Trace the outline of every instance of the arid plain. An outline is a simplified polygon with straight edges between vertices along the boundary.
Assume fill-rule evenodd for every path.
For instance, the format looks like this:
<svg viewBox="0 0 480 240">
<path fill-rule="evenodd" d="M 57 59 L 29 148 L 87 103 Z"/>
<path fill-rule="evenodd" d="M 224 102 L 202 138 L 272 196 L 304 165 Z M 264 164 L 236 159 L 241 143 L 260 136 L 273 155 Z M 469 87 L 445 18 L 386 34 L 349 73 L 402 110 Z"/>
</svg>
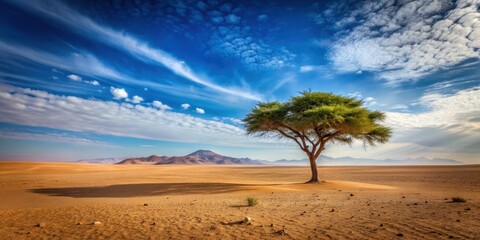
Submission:
<svg viewBox="0 0 480 240">
<path fill-rule="evenodd" d="M 308 167 L 241 166 L 153 166 L 62 163 L 0 162 L 0 239 L 7 239 L 480 239 L 480 165 L 443 166 L 341 167 L 319 167 L 320 179 L 326 181 L 319 184 L 301 184 L 309 178 L 310 171 Z M 247 206 L 245 200 L 249 195 L 258 199 L 258 206 Z M 455 203 L 451 201 L 451 197 L 463 197 L 467 202 Z M 247 216 L 251 218 L 251 222 L 242 222 Z"/>
</svg>

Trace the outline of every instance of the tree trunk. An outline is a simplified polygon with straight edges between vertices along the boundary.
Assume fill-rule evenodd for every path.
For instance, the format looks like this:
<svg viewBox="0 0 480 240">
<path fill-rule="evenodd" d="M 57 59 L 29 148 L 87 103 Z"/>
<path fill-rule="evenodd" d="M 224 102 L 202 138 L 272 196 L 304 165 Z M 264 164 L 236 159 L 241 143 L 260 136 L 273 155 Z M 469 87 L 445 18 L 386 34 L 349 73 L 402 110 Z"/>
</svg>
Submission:
<svg viewBox="0 0 480 240">
<path fill-rule="evenodd" d="M 317 183 L 319 182 L 317 166 L 316 162 L 316 158 L 313 157 L 315 156 L 309 156 L 310 164 L 312 175 L 311 179 L 307 182 L 305 183 Z"/>
</svg>

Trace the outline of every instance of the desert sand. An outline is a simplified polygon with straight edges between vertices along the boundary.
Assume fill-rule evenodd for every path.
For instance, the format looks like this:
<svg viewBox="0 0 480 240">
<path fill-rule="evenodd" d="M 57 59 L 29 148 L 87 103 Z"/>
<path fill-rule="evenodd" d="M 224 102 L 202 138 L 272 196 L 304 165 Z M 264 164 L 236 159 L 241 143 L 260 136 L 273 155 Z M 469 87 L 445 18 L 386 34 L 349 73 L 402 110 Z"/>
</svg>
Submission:
<svg viewBox="0 0 480 240">
<path fill-rule="evenodd" d="M 68 163 L 0 162 L 0 239 L 7 239 L 453 239 L 480 239 L 480 165 L 460 166 L 362 167 L 319 167 L 320 179 L 326 181 L 319 184 L 301 184 L 309 178 L 309 167 L 235 166 L 154 166 L 104 165 Z M 245 200 L 247 196 L 257 197 L 259 204 L 253 207 L 247 206 Z M 458 196 L 467 200 L 463 203 L 453 203 L 450 198 Z M 253 220 L 248 223 L 242 222 L 247 215 Z"/>
</svg>

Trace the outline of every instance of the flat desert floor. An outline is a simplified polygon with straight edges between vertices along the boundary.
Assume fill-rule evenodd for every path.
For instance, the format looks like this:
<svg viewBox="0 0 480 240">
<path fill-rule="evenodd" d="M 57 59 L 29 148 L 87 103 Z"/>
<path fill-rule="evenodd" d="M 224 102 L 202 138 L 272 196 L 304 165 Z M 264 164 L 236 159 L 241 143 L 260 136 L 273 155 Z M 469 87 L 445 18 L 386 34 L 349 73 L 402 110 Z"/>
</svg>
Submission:
<svg viewBox="0 0 480 240">
<path fill-rule="evenodd" d="M 461 166 L 319 167 L 320 179 L 326 181 L 319 184 L 300 184 L 309 179 L 309 167 L 185 166 L 159 166 L 103 165 L 67 163 L 0 162 L 0 239 L 7 239 L 480 239 L 480 165 Z M 248 195 L 258 198 L 258 205 L 251 207 L 247 206 L 245 200 Z M 453 203 L 450 198 L 459 196 L 467 200 L 462 203 Z M 247 215 L 253 220 L 248 223 L 242 222 Z"/>
</svg>

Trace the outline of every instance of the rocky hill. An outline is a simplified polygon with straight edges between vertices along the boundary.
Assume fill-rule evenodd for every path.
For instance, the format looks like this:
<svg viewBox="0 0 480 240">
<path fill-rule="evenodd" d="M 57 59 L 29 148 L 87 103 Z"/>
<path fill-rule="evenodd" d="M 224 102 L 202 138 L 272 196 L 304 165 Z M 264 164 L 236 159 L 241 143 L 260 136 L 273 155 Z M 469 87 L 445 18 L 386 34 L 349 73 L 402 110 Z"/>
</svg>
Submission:
<svg viewBox="0 0 480 240">
<path fill-rule="evenodd" d="M 185 156 L 172 156 L 174 157 L 161 156 L 161 157 L 154 155 L 148 157 L 132 158 L 126 159 L 116 164 L 130 164 L 171 165 L 195 165 L 199 164 L 204 165 L 262 165 L 263 163 L 259 161 L 246 158 L 237 158 L 220 155 L 211 151 L 207 150 L 199 150 Z"/>
</svg>

